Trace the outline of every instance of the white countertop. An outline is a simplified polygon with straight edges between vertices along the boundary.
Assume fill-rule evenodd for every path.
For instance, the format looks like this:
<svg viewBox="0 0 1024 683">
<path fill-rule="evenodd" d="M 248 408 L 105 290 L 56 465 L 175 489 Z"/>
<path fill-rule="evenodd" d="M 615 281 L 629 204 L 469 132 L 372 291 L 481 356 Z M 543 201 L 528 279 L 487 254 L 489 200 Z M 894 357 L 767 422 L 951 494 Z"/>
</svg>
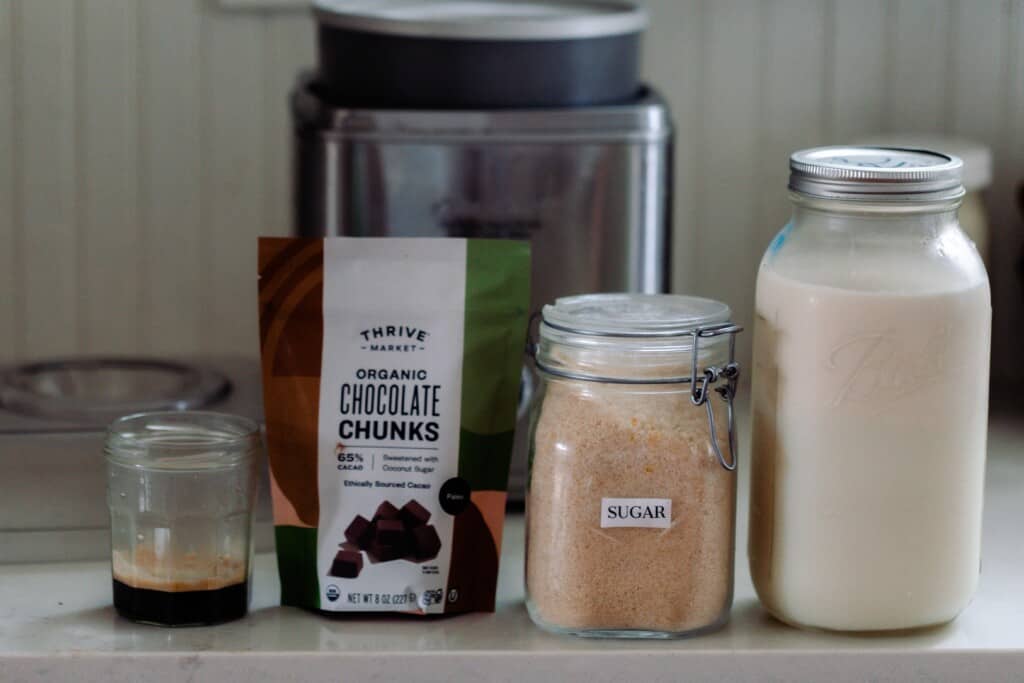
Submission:
<svg viewBox="0 0 1024 683">
<path fill-rule="evenodd" d="M 507 519 L 496 613 L 425 619 L 401 616 L 328 618 L 277 605 L 279 592 L 273 555 L 257 558 L 252 611 L 244 620 L 215 627 L 172 629 L 137 625 L 118 617 L 111 606 L 109 566 L 100 562 L 0 566 L 0 680 L 4 682 L 73 680 L 79 683 L 98 681 L 328 681 L 383 680 L 452 681 L 499 680 L 619 681 L 722 680 L 913 681 L 1024 680 L 1024 444 L 1024 420 L 995 419 L 991 430 L 986 499 L 983 572 L 979 592 L 965 612 L 948 626 L 903 636 L 849 636 L 799 631 L 772 620 L 758 607 L 746 565 L 745 505 L 740 505 L 735 603 L 729 625 L 714 634 L 682 641 L 599 641 L 547 634 L 532 626 L 522 602 L 523 521 L 518 514 Z M 741 481 L 740 501 L 746 501 L 745 482 Z"/>
</svg>

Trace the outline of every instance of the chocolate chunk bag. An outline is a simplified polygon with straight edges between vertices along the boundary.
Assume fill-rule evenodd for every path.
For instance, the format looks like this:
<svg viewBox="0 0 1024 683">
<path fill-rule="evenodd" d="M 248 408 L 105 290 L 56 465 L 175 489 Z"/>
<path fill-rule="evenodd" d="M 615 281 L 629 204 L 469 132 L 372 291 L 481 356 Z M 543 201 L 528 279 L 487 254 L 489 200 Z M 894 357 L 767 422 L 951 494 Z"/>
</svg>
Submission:
<svg viewBox="0 0 1024 683">
<path fill-rule="evenodd" d="M 494 603 L 508 473 L 516 415 L 529 301 L 529 246 L 516 241 L 412 238 L 262 238 L 259 245 L 259 300 L 264 399 L 282 603 L 323 611 L 397 611 L 421 613 L 492 611 Z"/>
</svg>

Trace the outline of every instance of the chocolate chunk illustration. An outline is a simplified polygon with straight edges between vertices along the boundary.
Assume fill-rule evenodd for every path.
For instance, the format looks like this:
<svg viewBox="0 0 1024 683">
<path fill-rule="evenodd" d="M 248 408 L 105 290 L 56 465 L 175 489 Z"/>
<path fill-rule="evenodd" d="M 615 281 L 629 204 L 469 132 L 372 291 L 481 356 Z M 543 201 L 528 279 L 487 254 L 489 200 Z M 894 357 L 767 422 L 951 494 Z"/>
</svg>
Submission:
<svg viewBox="0 0 1024 683">
<path fill-rule="evenodd" d="M 426 523 L 431 519 L 431 512 L 413 498 L 405 503 L 399 511 L 389 500 L 380 503 L 371 521 L 360 515 L 356 515 L 345 530 L 345 541 L 340 544 L 343 551 L 362 550 L 366 552 L 366 559 L 372 564 L 402 559 L 414 562 L 423 562 L 436 558 L 441 546 L 441 541 L 435 527 Z"/>
<path fill-rule="evenodd" d="M 403 506 L 399 512 L 400 517 L 407 527 L 411 529 L 425 525 L 431 517 L 431 513 L 413 498 Z"/>
<path fill-rule="evenodd" d="M 410 533 L 413 547 L 412 554 L 415 560 L 419 562 L 423 562 L 436 558 L 441 546 L 441 542 L 434 525 L 424 525 L 412 529 Z"/>
<path fill-rule="evenodd" d="M 390 546 L 398 546 L 404 544 L 406 537 L 406 530 L 404 525 L 401 520 L 382 519 L 377 522 L 374 542 L 379 545 Z"/>
<path fill-rule="evenodd" d="M 383 501 L 378 507 L 373 517 L 373 521 L 386 520 L 394 520 L 399 519 L 399 510 L 389 501 Z"/>
<path fill-rule="evenodd" d="M 344 533 L 346 540 L 363 550 L 369 547 L 375 535 L 375 525 L 362 516 L 358 514 L 352 521 L 346 529 Z"/>
<path fill-rule="evenodd" d="M 403 558 L 407 555 L 407 544 L 403 543 L 396 545 L 386 545 L 375 542 L 367 552 L 373 559 L 379 562 L 386 562 Z"/>
<path fill-rule="evenodd" d="M 334 559 L 328 575 L 340 578 L 357 578 L 362 569 L 363 563 L 362 553 L 357 551 L 343 550 L 339 550 Z"/>
</svg>

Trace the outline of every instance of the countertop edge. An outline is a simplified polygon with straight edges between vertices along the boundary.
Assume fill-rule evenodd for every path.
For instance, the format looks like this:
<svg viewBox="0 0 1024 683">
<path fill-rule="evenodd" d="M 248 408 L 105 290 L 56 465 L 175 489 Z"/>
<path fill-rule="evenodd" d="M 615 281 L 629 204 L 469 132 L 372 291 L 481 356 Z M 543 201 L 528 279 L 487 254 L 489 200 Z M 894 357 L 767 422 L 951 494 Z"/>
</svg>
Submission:
<svg viewBox="0 0 1024 683">
<path fill-rule="evenodd" d="M 1024 668 L 1024 651 L 999 652 L 968 650 L 927 654 L 869 650 L 856 652 L 735 650 L 650 652 L 626 650 L 565 652 L 450 651 L 434 653 L 232 652 L 103 653 L 70 651 L 46 654 L 0 654 L 0 680 L 21 682 L 73 680 L 78 683 L 150 680 L 159 677 L 196 683 L 213 682 L 292 680 L 297 674 L 310 683 L 357 679 L 396 680 L 409 672 L 404 666 L 395 671 L 396 659 L 415 665 L 417 682 L 547 680 L 556 675 L 558 681 L 596 683 L 627 680 L 678 681 L 683 663 L 687 679 L 725 680 L 740 683 L 783 677 L 788 681 L 929 681 L 1010 680 Z"/>
</svg>

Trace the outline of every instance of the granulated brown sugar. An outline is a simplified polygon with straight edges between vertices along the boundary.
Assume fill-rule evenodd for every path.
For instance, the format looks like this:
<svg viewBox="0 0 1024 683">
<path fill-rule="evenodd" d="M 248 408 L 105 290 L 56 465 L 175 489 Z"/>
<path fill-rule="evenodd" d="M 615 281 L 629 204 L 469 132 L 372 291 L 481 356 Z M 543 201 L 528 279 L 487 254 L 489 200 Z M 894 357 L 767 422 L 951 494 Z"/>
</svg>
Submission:
<svg viewBox="0 0 1024 683">
<path fill-rule="evenodd" d="M 686 632 L 718 623 L 729 609 L 732 597 L 736 476 L 721 466 L 711 447 L 706 409 L 692 405 L 688 386 L 626 386 L 549 378 L 535 432 L 528 504 L 527 571 L 528 594 L 533 615 L 548 626 L 566 630 L 617 629 Z M 601 498 L 669 498 L 672 502 L 670 528 L 601 528 Z M 716 393 L 710 399 L 714 408 L 720 449 L 729 458 L 725 404 Z"/>
</svg>

